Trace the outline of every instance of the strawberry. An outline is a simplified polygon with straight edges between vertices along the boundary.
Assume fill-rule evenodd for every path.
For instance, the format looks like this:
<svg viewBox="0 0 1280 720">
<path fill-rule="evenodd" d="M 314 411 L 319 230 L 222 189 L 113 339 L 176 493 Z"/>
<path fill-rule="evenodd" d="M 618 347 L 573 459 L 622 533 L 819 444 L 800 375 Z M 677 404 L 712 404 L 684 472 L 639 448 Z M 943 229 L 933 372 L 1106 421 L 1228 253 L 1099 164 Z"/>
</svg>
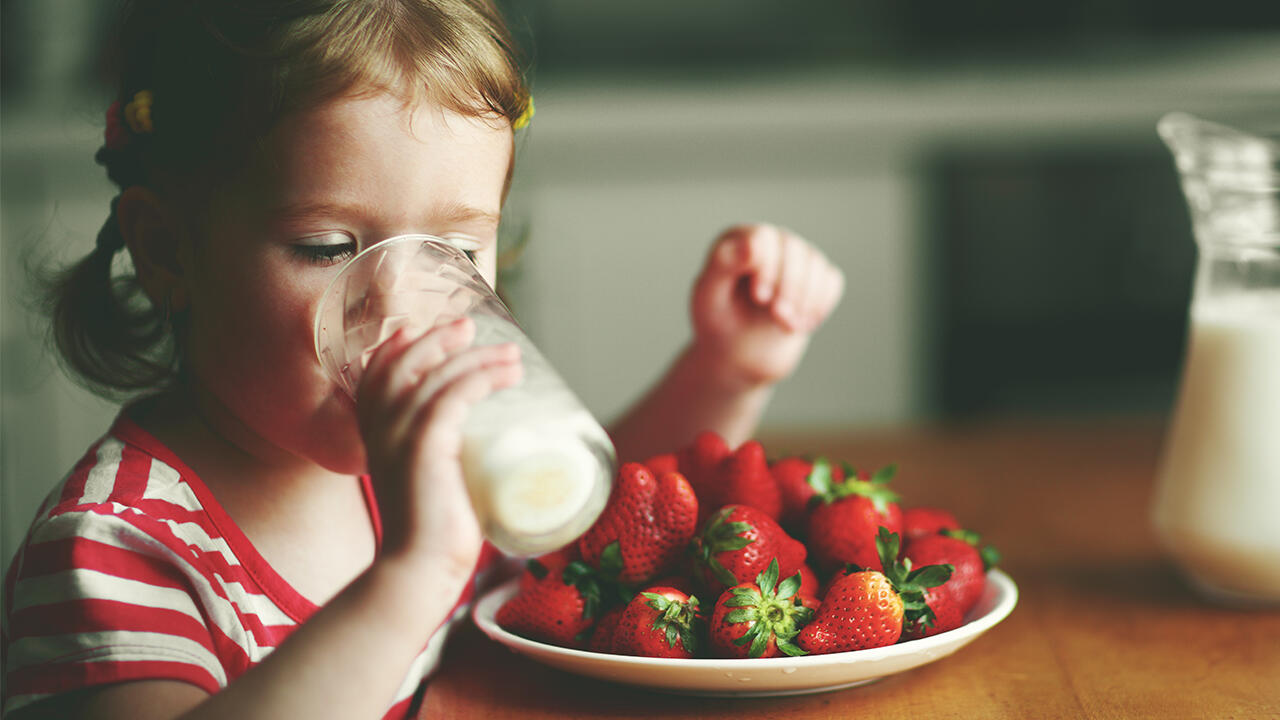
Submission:
<svg viewBox="0 0 1280 720">
<path fill-rule="evenodd" d="M 731 504 L 751 505 L 775 520 L 781 516 L 782 500 L 778 485 L 768 467 L 763 446 L 757 441 L 748 441 L 720 461 L 711 475 L 711 480 L 701 491 L 699 498 L 704 508 L 704 515 L 716 508 Z"/>
<path fill-rule="evenodd" d="M 817 576 L 808 564 L 801 564 L 798 570 L 801 583 L 798 594 L 816 597 L 820 596 L 820 585 Z"/>
<path fill-rule="evenodd" d="M 580 561 L 570 562 L 560 573 L 545 572 L 538 578 L 531 567 L 532 580 L 527 583 L 522 579 L 519 591 L 498 609 L 495 618 L 498 624 L 509 631 L 529 638 L 565 647 L 581 647 L 599 614 L 604 583 L 595 571 Z"/>
<path fill-rule="evenodd" d="M 627 605 L 618 605 L 611 609 L 602 616 L 596 624 L 591 634 L 587 649 L 594 652 L 607 653 L 615 653 L 614 637 L 618 623 Z"/>
<path fill-rule="evenodd" d="M 813 617 L 813 611 L 800 603 L 797 594 L 801 586 L 800 574 L 796 573 L 778 584 L 779 564 L 774 558 L 766 569 L 751 583 L 744 583 L 726 590 L 717 600 L 709 626 L 710 644 L 718 656 L 729 658 L 746 658 L 775 657 L 781 654 L 796 656 L 806 654 L 792 642 L 799 629 Z"/>
<path fill-rule="evenodd" d="M 673 574 L 662 576 L 649 583 L 651 585 L 669 587 L 679 590 L 687 594 L 693 595 L 698 587 L 694 579 L 686 575 Z"/>
<path fill-rule="evenodd" d="M 699 651 L 698 640 L 702 632 L 703 621 L 700 614 L 698 599 L 673 588 L 653 586 L 635 596 L 623 609 L 613 634 L 613 649 L 617 653 L 647 657 L 674 658 L 692 658 Z"/>
<path fill-rule="evenodd" d="M 964 613 L 955 601 L 953 596 L 938 588 L 927 588 L 923 596 L 925 604 L 929 607 L 932 613 L 932 623 L 918 622 L 904 624 L 903 640 L 916 639 L 936 634 L 960 627 L 964 622 Z"/>
<path fill-rule="evenodd" d="M 961 527 L 954 515 L 949 510 L 933 507 L 913 507 L 903 511 L 903 534 L 905 539 L 910 540 L 917 537 L 936 534 L 942 530 L 947 529 L 955 530 Z"/>
<path fill-rule="evenodd" d="M 751 581 L 767 568 L 771 560 L 778 559 L 781 575 L 788 577 L 798 571 L 806 556 L 805 546 L 792 538 L 770 517 L 762 511 L 749 505 L 728 505 L 716 511 L 708 520 L 690 545 L 696 574 L 717 597 L 726 588 Z"/>
<path fill-rule="evenodd" d="M 998 559 L 998 553 L 989 546 L 980 551 L 977 547 L 979 540 L 976 534 L 968 531 L 944 531 L 944 534 L 929 535 L 909 540 L 903 550 L 903 557 L 917 566 L 936 564 L 950 564 L 954 569 L 950 577 L 943 585 L 929 589 L 925 599 L 937 618 L 932 626 L 912 628 L 911 636 L 927 636 L 959 627 L 964 617 L 980 599 L 986 583 L 986 572 Z"/>
<path fill-rule="evenodd" d="M 821 605 L 821 601 L 818 595 L 808 594 L 801 592 L 796 597 L 796 602 L 804 607 L 816 612 Z"/>
<path fill-rule="evenodd" d="M 723 438 L 716 433 L 708 430 L 699 433 L 690 445 L 682 449 L 676 454 L 679 471 L 686 477 L 698 497 L 700 502 L 706 510 L 715 509 L 703 500 L 709 487 L 714 483 L 714 475 L 722 460 L 730 455 L 730 451 Z M 650 461 L 662 461 L 661 456 Z"/>
<path fill-rule="evenodd" d="M 667 453 L 646 459 L 643 463 L 656 477 L 666 472 L 680 472 L 678 457 L 675 453 Z"/>
<path fill-rule="evenodd" d="M 770 470 L 778 486 L 782 505 L 781 524 L 790 531 L 802 529 L 811 500 L 818 494 L 818 489 L 843 480 L 843 470 L 821 457 L 811 461 L 798 457 L 786 457 L 774 462 L 771 466 Z"/>
<path fill-rule="evenodd" d="M 869 569 L 883 569 L 875 543 L 878 529 L 883 526 L 893 533 L 900 533 L 902 526 L 902 512 L 898 505 L 898 496 L 886 486 L 896 472 L 896 467 L 891 465 L 879 470 L 868 479 L 863 479 L 851 468 L 846 468 L 846 479 L 820 490 L 819 500 L 810 511 L 807 524 L 807 537 L 816 568 L 821 572 L 833 572 L 846 563 Z"/>
<path fill-rule="evenodd" d="M 647 582 L 667 569 L 681 558 L 696 529 L 698 502 L 690 485 L 680 473 L 668 472 L 657 477 L 641 463 L 626 463 L 619 469 L 617 482 L 605 508 L 594 524 L 578 540 L 578 549 L 587 564 L 604 571 L 603 558 L 605 550 L 615 544 L 619 546 L 621 564 L 617 569 L 616 580 L 633 585 Z"/>
<path fill-rule="evenodd" d="M 521 574 L 519 582 L 519 589 L 524 591 L 550 573 L 561 574 L 571 562 L 581 559 L 575 542 L 560 549 L 526 561 L 526 568 Z"/>
<path fill-rule="evenodd" d="M 843 652 L 892 645 L 902 637 L 904 627 L 919 623 L 926 625 L 932 623 L 932 613 L 924 599 L 925 589 L 943 584 L 952 570 L 948 565 L 932 565 L 910 570 L 897 559 L 900 547 L 900 536 L 881 527 L 877 534 L 876 544 L 883 571 L 871 570 L 856 571 L 838 576 L 834 579 L 812 621 L 802 629 L 796 639 L 796 645 L 810 653 L 817 654 Z"/>
</svg>

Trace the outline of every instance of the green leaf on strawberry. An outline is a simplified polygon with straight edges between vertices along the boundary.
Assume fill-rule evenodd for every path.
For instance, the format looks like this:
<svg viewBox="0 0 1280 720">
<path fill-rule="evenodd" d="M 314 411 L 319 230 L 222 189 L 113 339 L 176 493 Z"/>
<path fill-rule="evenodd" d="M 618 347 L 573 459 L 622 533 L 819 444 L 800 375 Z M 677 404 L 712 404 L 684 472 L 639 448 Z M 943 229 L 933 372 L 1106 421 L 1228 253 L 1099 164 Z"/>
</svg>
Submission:
<svg viewBox="0 0 1280 720">
<path fill-rule="evenodd" d="M 544 578 L 549 571 L 545 564 L 536 559 L 529 559 L 526 563 L 526 568 L 535 578 L 540 580 Z"/>
<path fill-rule="evenodd" d="M 889 504 L 900 502 L 900 496 L 886 486 L 896 476 L 897 465 L 890 465 L 880 468 L 868 479 L 862 479 L 857 470 L 850 464 L 844 462 L 845 480 L 839 483 L 832 483 L 829 492 L 818 494 L 823 503 L 830 504 L 841 499 L 852 496 L 860 496 L 869 498 L 877 512 L 884 514 L 888 512 Z"/>
<path fill-rule="evenodd" d="M 812 468 L 809 474 L 806 478 L 806 483 L 815 490 L 818 495 L 824 495 L 830 493 L 835 483 L 831 468 L 830 462 L 824 457 L 818 457 L 813 462 Z"/>
<path fill-rule="evenodd" d="M 929 565 L 913 569 L 909 560 L 904 562 L 898 559 L 901 541 L 899 535 L 882 526 L 878 530 L 876 546 L 880 556 L 884 574 L 902 598 L 904 609 L 904 625 L 908 626 L 917 623 L 927 627 L 933 623 L 933 612 L 925 601 L 925 589 L 942 585 L 949 579 L 954 569 L 950 564 Z"/>
<path fill-rule="evenodd" d="M 977 532 L 966 529 L 943 529 L 939 534 L 963 540 L 978 549 L 983 565 L 984 572 L 988 571 L 999 564 L 1002 559 L 1002 555 L 994 546 L 982 544 L 981 537 Z"/>
<path fill-rule="evenodd" d="M 563 582 L 578 588 L 584 598 L 583 615 L 587 618 L 597 618 L 602 611 L 619 604 L 624 604 L 630 600 L 632 593 L 616 579 L 622 564 L 619 543 L 615 541 L 604 549 L 601 556 L 602 569 L 598 570 L 579 559 L 567 564 L 563 573 Z"/>
<path fill-rule="evenodd" d="M 679 642 L 690 654 L 696 654 L 698 647 L 698 636 L 695 630 L 699 626 L 698 611 L 699 604 L 696 597 L 690 596 L 687 601 L 675 601 L 661 594 L 643 591 L 640 595 L 649 600 L 648 604 L 657 614 L 652 624 L 652 629 L 662 633 L 669 647 L 674 648 Z"/>
<path fill-rule="evenodd" d="M 699 539 L 695 539 L 693 548 L 696 558 L 702 561 L 720 582 L 727 586 L 737 585 L 738 579 L 716 558 L 719 553 L 739 550 L 751 544 L 754 540 L 739 535 L 752 529 L 751 524 L 744 522 L 726 522 L 726 518 L 733 512 L 735 506 L 726 506 L 715 513 Z"/>
<path fill-rule="evenodd" d="M 800 630 L 813 616 L 813 611 L 794 599 L 801 583 L 799 572 L 778 583 L 779 565 L 776 558 L 758 575 L 754 583 L 745 583 L 731 588 L 722 595 L 713 614 L 711 625 L 712 643 L 720 654 L 735 657 L 742 657 L 741 651 L 733 652 L 731 648 L 746 648 L 745 656 L 753 658 L 774 656 L 780 653 L 792 656 L 808 654 L 793 642 Z"/>
</svg>

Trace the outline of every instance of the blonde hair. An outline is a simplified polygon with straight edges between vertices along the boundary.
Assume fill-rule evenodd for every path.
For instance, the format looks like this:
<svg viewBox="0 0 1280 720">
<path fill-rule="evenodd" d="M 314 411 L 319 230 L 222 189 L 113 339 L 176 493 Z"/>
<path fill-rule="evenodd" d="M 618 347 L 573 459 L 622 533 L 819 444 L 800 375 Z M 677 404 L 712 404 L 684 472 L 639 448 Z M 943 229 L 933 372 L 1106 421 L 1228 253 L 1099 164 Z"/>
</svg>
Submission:
<svg viewBox="0 0 1280 720">
<path fill-rule="evenodd" d="M 144 89 L 152 96 L 150 132 L 123 132 L 118 118 L 108 119 L 108 141 L 95 156 L 120 189 L 141 185 L 182 197 L 198 206 L 247 164 L 279 119 L 343 95 L 389 91 L 411 102 L 427 99 L 463 114 L 513 122 L 531 103 L 509 32 L 491 0 L 136 0 L 126 5 L 116 36 L 120 107 Z M 182 369 L 179 317 L 171 325 L 167 309 L 146 301 L 134 275 L 112 273 L 113 257 L 123 244 L 113 202 L 92 253 L 59 274 L 48 290 L 54 344 L 73 377 L 99 394 L 121 398 L 171 383 Z"/>
</svg>

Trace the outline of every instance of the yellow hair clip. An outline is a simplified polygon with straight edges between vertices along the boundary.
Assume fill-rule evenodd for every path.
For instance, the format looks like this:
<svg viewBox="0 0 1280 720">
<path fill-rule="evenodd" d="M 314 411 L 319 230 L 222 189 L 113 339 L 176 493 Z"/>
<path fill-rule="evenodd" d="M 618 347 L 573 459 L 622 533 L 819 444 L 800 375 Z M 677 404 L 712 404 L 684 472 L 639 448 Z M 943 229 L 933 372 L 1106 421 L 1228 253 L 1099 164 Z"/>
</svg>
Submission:
<svg viewBox="0 0 1280 720">
<path fill-rule="evenodd" d="M 135 134 L 146 134 L 153 131 L 151 112 L 153 101 L 153 94 L 147 90 L 142 90 L 135 94 L 132 101 L 126 105 L 124 113 L 126 122 Z"/>
<path fill-rule="evenodd" d="M 535 113 L 535 109 L 533 97 L 529 96 L 527 104 L 521 115 L 514 120 L 512 126 L 513 130 L 519 130 L 523 129 L 529 125 Z"/>
</svg>

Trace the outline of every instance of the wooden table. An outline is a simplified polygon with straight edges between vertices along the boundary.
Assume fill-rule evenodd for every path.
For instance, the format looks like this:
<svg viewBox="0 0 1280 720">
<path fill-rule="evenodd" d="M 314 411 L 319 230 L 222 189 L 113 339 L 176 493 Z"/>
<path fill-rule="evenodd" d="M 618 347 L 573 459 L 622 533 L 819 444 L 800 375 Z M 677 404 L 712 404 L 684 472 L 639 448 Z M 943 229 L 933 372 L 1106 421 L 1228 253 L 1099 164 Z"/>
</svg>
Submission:
<svg viewBox="0 0 1280 720">
<path fill-rule="evenodd" d="M 1158 421 L 1105 421 L 1065 423 L 1012 423 L 971 427 L 765 438 L 768 452 L 819 452 L 866 468 L 897 461 L 900 471 L 895 485 L 906 503 L 946 505 L 1005 554 L 1004 569 L 1019 586 L 1019 604 L 1005 621 L 946 659 L 859 688 L 788 698 L 740 699 L 685 697 L 583 678 L 535 664 L 468 628 L 450 643 L 441 671 L 425 695 L 424 717 L 498 719 L 650 717 L 681 718 L 1280 718 L 1280 610 L 1227 609 L 1207 604 L 1190 591 L 1160 552 L 1146 517 L 1163 429 Z"/>
</svg>

